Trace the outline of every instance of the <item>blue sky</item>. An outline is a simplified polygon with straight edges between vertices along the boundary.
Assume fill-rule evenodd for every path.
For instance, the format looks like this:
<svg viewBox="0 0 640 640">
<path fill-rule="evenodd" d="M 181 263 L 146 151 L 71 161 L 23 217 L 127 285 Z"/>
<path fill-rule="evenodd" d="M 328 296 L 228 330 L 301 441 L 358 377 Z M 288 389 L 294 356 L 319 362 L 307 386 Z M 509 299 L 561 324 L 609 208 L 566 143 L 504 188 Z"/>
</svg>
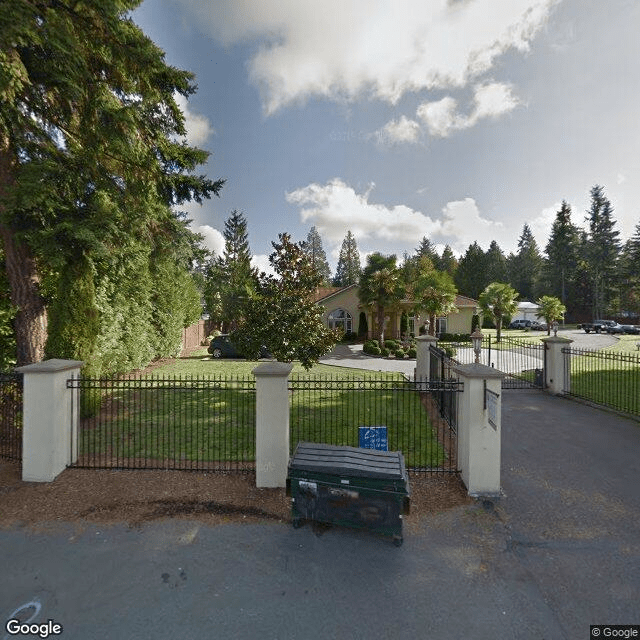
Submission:
<svg viewBox="0 0 640 640">
<path fill-rule="evenodd" d="M 190 141 L 212 152 L 205 173 L 228 180 L 219 198 L 187 208 L 195 229 L 204 234 L 211 249 L 221 252 L 224 221 L 234 208 L 244 212 L 248 221 L 250 246 L 262 268 L 279 232 L 286 231 L 302 241 L 314 224 L 319 229 L 332 269 L 346 231 L 351 228 L 362 254 L 412 252 L 425 234 L 440 249 L 447 243 L 460 255 L 474 239 L 485 249 L 494 238 L 506 253 L 514 251 L 524 223 L 529 223 L 542 250 L 562 199 L 572 204 L 574 223 L 583 224 L 591 187 L 598 182 L 612 202 L 622 239 L 629 237 L 640 220 L 640 59 L 640 4 L 635 0 L 327 0 L 145 0 L 132 18 L 166 53 L 167 63 L 195 72 L 199 91 L 184 104 Z"/>
</svg>

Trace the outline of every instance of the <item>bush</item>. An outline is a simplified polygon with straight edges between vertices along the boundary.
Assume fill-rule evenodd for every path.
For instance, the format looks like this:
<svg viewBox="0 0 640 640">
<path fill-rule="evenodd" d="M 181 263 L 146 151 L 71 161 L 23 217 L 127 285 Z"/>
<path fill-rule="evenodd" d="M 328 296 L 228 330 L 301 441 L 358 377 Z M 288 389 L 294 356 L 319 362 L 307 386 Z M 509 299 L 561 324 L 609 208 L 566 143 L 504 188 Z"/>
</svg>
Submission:
<svg viewBox="0 0 640 640">
<path fill-rule="evenodd" d="M 381 350 L 380 348 L 376 346 L 377 347 L 371 347 L 369 351 L 366 353 L 369 353 L 371 355 L 381 355 Z"/>
<path fill-rule="evenodd" d="M 405 355 L 405 353 L 403 349 L 400 348 L 395 351 L 395 357 L 400 359 L 404 359 Z"/>
<path fill-rule="evenodd" d="M 440 342 L 471 342 L 470 334 L 460 334 L 446 333 L 442 333 L 439 337 Z"/>
<path fill-rule="evenodd" d="M 342 337 L 340 341 L 343 343 L 351 343 L 358 339 L 358 335 L 352 332 L 346 332 Z"/>
<path fill-rule="evenodd" d="M 412 346 L 408 350 L 408 357 L 412 359 L 415 359 L 417 356 L 417 352 L 416 348 Z"/>
<path fill-rule="evenodd" d="M 390 350 L 394 350 L 398 348 L 399 344 L 399 342 L 395 340 L 391 339 L 389 339 L 384 341 L 384 347 Z"/>
<path fill-rule="evenodd" d="M 451 345 L 448 345 L 448 344 L 441 347 L 445 353 L 449 358 L 453 358 L 455 357 L 457 353 L 457 349 Z"/>
<path fill-rule="evenodd" d="M 390 353 L 388 348 L 384 347 L 380 349 L 380 353 L 383 357 L 387 357 L 389 354 Z"/>
<path fill-rule="evenodd" d="M 378 354 L 379 352 L 379 346 L 377 341 L 375 340 L 370 340 L 366 342 L 365 342 L 363 346 L 363 352 L 368 354 L 372 354 L 376 355 L 375 350 L 378 350 Z"/>
</svg>

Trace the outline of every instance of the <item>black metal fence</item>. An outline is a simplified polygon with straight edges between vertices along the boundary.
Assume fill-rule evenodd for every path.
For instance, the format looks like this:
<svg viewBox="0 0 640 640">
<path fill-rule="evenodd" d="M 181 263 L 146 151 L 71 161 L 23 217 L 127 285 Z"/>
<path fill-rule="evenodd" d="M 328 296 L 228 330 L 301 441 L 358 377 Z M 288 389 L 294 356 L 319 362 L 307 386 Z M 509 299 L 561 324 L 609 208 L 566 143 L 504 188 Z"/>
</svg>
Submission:
<svg viewBox="0 0 640 640">
<path fill-rule="evenodd" d="M 255 468 L 255 381 L 253 377 L 154 378 L 82 378 L 68 381 L 68 387 L 80 389 L 81 418 L 77 434 L 78 461 L 72 466 L 96 468 L 251 471 Z"/>
<path fill-rule="evenodd" d="M 406 467 L 413 473 L 452 473 L 457 471 L 456 450 L 456 432 L 434 406 L 434 395 L 444 387 L 434 382 L 408 380 L 400 374 L 388 374 L 377 377 L 355 378 L 319 377 L 298 377 L 290 379 L 289 388 L 291 393 L 290 438 L 291 453 L 299 441 L 351 446 L 386 446 L 390 450 L 399 450 L 404 454 Z M 455 385 L 449 383 L 446 390 L 451 391 Z M 377 441 L 379 445 L 371 444 L 371 440 Z M 460 390 L 456 383 L 455 390 Z"/>
<path fill-rule="evenodd" d="M 638 416 L 640 412 L 640 356 L 630 353 L 614 353 L 602 351 L 593 351 L 574 348 L 562 348 L 565 359 L 565 370 L 564 393 L 623 412 Z"/>
<path fill-rule="evenodd" d="M 501 336 L 501 343 L 496 343 L 492 351 L 491 366 L 508 375 L 502 381 L 502 388 L 534 388 L 543 389 L 545 384 L 544 372 L 546 363 L 546 355 L 545 344 L 539 341 L 533 342 L 513 337 Z"/>
<path fill-rule="evenodd" d="M 21 461 L 22 457 L 23 393 L 23 375 L 18 373 L 0 374 L 0 457 L 9 460 Z"/>
</svg>

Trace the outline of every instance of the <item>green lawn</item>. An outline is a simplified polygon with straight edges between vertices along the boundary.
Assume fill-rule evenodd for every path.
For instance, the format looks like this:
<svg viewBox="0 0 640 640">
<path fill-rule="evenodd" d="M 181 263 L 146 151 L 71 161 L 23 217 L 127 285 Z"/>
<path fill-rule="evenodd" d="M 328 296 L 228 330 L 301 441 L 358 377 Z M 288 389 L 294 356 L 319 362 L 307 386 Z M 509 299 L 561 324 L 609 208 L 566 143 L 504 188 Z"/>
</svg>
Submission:
<svg viewBox="0 0 640 640">
<path fill-rule="evenodd" d="M 80 448 L 81 456 L 93 451 L 97 458 L 91 463 L 101 466 L 134 466 L 134 460 L 147 460 L 149 466 L 165 468 L 188 468 L 204 466 L 252 463 L 255 457 L 255 408 L 254 377 L 250 372 L 260 363 L 237 360 L 211 360 L 204 350 L 186 358 L 176 359 L 144 373 L 139 380 L 115 382 L 109 389 L 87 389 L 82 392 L 100 403 L 94 407 L 93 416 L 82 421 Z M 388 426 L 389 449 L 404 451 L 407 466 L 437 467 L 442 465 L 446 455 L 434 434 L 418 394 L 406 388 L 401 375 L 316 364 L 308 373 L 299 365 L 295 365 L 290 382 L 296 390 L 291 392 L 291 447 L 301 440 L 358 446 L 358 426 Z"/>
</svg>

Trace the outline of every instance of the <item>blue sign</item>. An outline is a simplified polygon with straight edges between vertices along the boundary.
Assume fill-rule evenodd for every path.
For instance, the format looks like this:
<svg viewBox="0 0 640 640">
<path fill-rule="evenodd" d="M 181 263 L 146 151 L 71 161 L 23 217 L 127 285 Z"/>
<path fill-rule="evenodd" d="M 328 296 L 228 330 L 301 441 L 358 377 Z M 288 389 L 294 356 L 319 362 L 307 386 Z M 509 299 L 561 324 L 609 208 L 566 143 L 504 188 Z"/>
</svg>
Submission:
<svg viewBox="0 0 640 640">
<path fill-rule="evenodd" d="M 359 447 L 362 448 L 384 451 L 388 451 L 387 426 L 372 426 L 368 427 L 364 426 L 359 426 Z"/>
</svg>

